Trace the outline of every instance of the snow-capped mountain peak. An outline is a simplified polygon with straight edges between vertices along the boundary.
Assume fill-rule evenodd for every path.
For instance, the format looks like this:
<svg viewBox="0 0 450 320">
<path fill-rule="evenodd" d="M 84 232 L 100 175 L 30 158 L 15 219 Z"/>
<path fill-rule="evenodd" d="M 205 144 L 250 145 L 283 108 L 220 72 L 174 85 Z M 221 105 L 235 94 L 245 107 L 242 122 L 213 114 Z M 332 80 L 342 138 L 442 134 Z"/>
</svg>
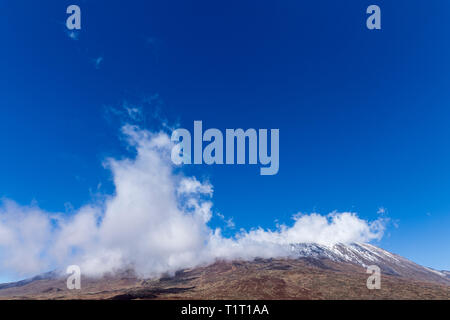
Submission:
<svg viewBox="0 0 450 320">
<path fill-rule="evenodd" d="M 448 275 L 443 272 L 421 266 L 402 257 L 370 244 L 364 243 L 356 243 L 346 244 L 340 243 L 332 245 L 326 245 L 314 243 L 297 243 L 291 245 L 291 251 L 295 257 L 300 258 L 327 259 L 336 262 L 356 264 L 364 268 L 373 265 L 380 267 L 382 273 L 390 275 L 402 276 L 419 280 L 425 280 L 436 281 L 449 284 L 450 282 Z"/>
</svg>

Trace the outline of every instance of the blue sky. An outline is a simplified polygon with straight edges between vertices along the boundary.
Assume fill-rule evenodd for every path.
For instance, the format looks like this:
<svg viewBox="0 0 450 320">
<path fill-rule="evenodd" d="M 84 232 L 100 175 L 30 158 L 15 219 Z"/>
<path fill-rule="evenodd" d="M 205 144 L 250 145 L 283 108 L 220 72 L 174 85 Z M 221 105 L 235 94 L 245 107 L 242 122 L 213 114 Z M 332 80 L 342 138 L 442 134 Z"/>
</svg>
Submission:
<svg viewBox="0 0 450 320">
<path fill-rule="evenodd" d="M 34 202 L 47 211 L 64 211 L 68 203 L 76 208 L 90 201 L 101 183 L 100 192 L 113 193 L 110 173 L 101 165 L 106 157 L 125 157 L 128 152 L 119 137 L 119 125 L 109 110 L 126 103 L 143 107 L 146 116 L 145 125 L 151 129 L 154 110 L 171 122 L 192 130 L 194 120 L 202 120 L 204 128 L 280 128 L 280 172 L 274 176 L 259 176 L 259 166 L 193 166 L 185 169 L 210 181 L 214 186 L 214 209 L 235 220 L 236 228 L 273 227 L 275 220 L 289 224 L 292 214 L 303 212 L 355 211 L 364 219 L 373 220 L 379 218 L 379 208 L 384 207 L 391 222 L 383 239 L 377 245 L 426 266 L 450 270 L 450 138 L 450 61 L 448 13 L 450 5 L 447 1 L 280 1 L 126 1 L 33 1 L 0 2 L 0 33 L 3 45 L 0 51 L 0 195 L 25 205 Z M 79 4 L 82 14 L 82 28 L 75 39 L 70 39 L 65 25 L 66 9 L 69 4 Z M 382 30 L 370 31 L 365 27 L 365 10 L 369 4 L 379 4 L 382 12 Z"/>
</svg>

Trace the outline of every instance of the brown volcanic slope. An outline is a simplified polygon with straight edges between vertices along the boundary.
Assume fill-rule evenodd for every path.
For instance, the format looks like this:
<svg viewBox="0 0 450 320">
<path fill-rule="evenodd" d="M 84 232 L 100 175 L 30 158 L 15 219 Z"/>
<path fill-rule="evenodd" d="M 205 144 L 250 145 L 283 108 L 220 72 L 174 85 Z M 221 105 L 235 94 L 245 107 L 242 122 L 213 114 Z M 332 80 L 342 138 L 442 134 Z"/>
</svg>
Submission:
<svg viewBox="0 0 450 320">
<path fill-rule="evenodd" d="M 6 287 L 0 285 L 0 299 L 446 299 L 450 299 L 450 280 L 447 284 L 436 282 L 419 281 L 394 275 L 381 275 L 381 290 L 370 290 L 365 286 L 369 275 L 365 273 L 366 269 L 355 264 L 338 262 L 327 259 L 298 258 L 300 259 L 258 259 L 251 261 L 217 262 L 209 266 L 179 271 L 175 276 L 157 279 L 139 280 L 130 271 L 113 276 L 106 276 L 100 279 L 82 278 L 82 290 L 67 290 L 65 278 L 50 277 L 25 283 L 14 284 Z"/>
</svg>

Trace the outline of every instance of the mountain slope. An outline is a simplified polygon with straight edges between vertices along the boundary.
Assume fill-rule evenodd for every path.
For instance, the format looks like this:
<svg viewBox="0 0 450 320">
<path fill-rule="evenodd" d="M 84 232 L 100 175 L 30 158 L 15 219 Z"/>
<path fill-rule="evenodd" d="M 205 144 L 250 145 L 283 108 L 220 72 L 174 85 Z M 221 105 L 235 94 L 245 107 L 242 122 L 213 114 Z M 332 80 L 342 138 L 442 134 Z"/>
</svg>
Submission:
<svg viewBox="0 0 450 320">
<path fill-rule="evenodd" d="M 82 290 L 67 290 L 66 285 L 66 278 L 58 276 L 54 273 L 49 273 L 44 276 L 0 287 L 0 299 L 7 299 L 450 299 L 450 280 L 447 272 L 440 272 L 419 266 L 408 260 L 371 245 L 364 244 L 338 245 L 328 247 L 315 244 L 297 244 L 290 246 L 294 257 L 287 259 L 256 259 L 252 261 L 218 261 L 211 265 L 178 271 L 174 276 L 162 277 L 158 279 L 138 279 L 131 270 L 97 279 L 82 277 Z M 369 275 L 365 272 L 368 265 L 378 265 L 381 270 L 381 290 L 367 290 L 366 282 Z"/>
</svg>

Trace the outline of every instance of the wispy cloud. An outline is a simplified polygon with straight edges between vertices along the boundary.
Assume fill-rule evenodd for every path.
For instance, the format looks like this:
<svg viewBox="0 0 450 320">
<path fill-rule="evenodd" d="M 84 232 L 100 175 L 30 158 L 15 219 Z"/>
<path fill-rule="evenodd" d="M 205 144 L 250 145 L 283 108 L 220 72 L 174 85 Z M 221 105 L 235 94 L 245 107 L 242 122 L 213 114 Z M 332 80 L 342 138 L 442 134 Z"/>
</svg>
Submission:
<svg viewBox="0 0 450 320">
<path fill-rule="evenodd" d="M 386 208 L 382 207 L 379 207 L 377 211 L 377 214 L 383 215 L 386 214 L 387 211 Z"/>
<path fill-rule="evenodd" d="M 235 228 L 235 224 L 233 220 L 233 218 L 229 218 L 227 219 L 223 214 L 219 213 L 217 213 L 217 215 L 221 220 L 225 222 L 226 226 L 231 229 L 233 229 Z"/>
<path fill-rule="evenodd" d="M 73 30 L 67 30 L 66 28 L 66 33 L 69 38 L 73 40 L 79 40 L 80 32 L 81 31 Z"/>
<path fill-rule="evenodd" d="M 101 56 L 98 57 L 94 59 L 93 60 L 94 65 L 95 69 L 99 69 L 101 64 L 102 63 L 104 58 Z"/>
</svg>

